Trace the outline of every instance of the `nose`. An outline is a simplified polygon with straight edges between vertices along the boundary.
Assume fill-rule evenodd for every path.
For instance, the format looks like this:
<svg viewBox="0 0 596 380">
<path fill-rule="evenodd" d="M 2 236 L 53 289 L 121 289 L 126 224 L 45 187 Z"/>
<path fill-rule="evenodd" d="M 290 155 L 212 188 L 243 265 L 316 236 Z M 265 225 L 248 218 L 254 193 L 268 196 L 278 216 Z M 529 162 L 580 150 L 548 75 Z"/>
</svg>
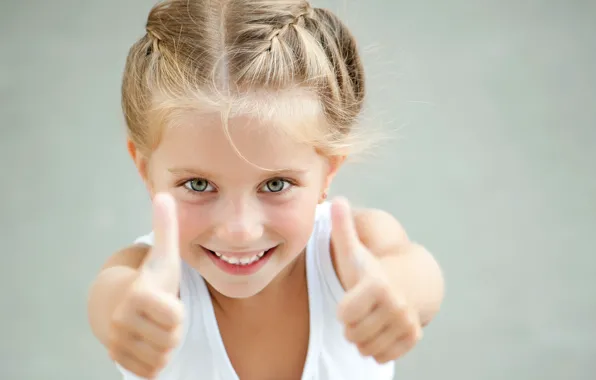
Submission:
<svg viewBox="0 0 596 380">
<path fill-rule="evenodd" d="M 264 232 L 262 220 L 261 212 L 257 207 L 245 202 L 228 202 L 221 208 L 219 220 L 215 228 L 215 234 L 218 239 L 224 243 L 230 245 L 230 248 L 239 247 L 243 248 L 247 245 L 261 238 Z"/>
</svg>

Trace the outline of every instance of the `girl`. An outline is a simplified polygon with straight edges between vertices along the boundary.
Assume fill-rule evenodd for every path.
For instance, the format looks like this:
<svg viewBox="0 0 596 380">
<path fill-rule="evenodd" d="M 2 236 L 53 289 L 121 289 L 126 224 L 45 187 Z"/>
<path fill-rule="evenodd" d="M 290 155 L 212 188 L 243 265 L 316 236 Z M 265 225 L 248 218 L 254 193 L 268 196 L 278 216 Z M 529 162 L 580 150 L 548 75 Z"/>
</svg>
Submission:
<svg viewBox="0 0 596 380">
<path fill-rule="evenodd" d="M 362 141 L 354 129 L 365 97 L 364 76 L 354 37 L 332 12 L 311 7 L 305 0 L 167 0 L 155 6 L 149 14 L 145 35 L 132 46 L 126 63 L 122 91 L 124 112 L 128 129 L 128 150 L 154 202 L 153 232 L 113 255 L 101 270 L 89 293 L 89 321 L 96 336 L 106 347 L 126 380 L 155 377 L 161 380 L 218 379 L 222 380 L 325 379 L 340 380 L 393 379 L 393 361 L 411 349 L 421 336 L 421 330 L 438 311 L 443 295 L 443 279 L 437 263 L 423 247 L 410 242 L 399 223 L 385 212 L 374 210 L 351 210 L 345 198 L 326 202 L 328 188 L 347 155 Z"/>
</svg>

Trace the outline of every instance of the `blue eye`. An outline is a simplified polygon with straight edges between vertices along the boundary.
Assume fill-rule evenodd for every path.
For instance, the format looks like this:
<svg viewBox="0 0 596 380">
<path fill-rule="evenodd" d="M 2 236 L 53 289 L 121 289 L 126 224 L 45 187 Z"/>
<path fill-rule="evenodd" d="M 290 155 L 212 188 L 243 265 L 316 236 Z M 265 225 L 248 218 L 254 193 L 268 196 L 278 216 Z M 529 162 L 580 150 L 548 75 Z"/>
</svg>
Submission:
<svg viewBox="0 0 596 380">
<path fill-rule="evenodd" d="M 264 189 L 261 191 L 275 193 L 285 190 L 292 185 L 289 181 L 283 179 L 277 178 L 276 178 L 266 182 L 262 189 Z"/>
<path fill-rule="evenodd" d="M 211 186 L 207 180 L 198 178 L 200 179 L 196 179 L 190 180 L 184 183 L 184 187 L 190 191 L 195 192 L 203 192 L 214 191 L 213 186 Z"/>
</svg>

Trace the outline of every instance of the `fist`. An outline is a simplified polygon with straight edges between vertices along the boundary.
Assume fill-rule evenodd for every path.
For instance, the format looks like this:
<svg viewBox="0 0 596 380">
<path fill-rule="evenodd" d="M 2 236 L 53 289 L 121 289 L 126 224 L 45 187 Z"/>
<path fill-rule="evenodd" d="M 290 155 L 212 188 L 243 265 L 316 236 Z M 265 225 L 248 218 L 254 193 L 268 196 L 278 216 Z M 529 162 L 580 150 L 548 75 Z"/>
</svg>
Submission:
<svg viewBox="0 0 596 380">
<path fill-rule="evenodd" d="M 108 347 L 111 358 L 124 368 L 138 376 L 149 379 L 155 378 L 168 362 L 170 352 L 180 341 L 184 311 L 183 306 L 178 297 L 180 274 L 180 260 L 178 244 L 178 232 L 176 210 L 174 200 L 168 195 L 158 194 L 154 200 L 154 227 L 155 241 L 140 270 L 138 278 L 130 287 L 120 303 L 116 308 L 111 319 L 109 343 Z"/>
<path fill-rule="evenodd" d="M 408 306 L 407 302 L 391 282 L 383 268 L 381 262 L 359 240 L 347 200 L 339 199 L 332 204 L 332 240 L 338 273 L 346 288 L 346 293 L 338 306 L 338 317 L 344 326 L 346 339 L 356 345 L 361 355 L 372 357 L 379 363 L 385 363 L 399 358 L 411 349 L 421 337 L 422 329 L 417 312 Z"/>
</svg>

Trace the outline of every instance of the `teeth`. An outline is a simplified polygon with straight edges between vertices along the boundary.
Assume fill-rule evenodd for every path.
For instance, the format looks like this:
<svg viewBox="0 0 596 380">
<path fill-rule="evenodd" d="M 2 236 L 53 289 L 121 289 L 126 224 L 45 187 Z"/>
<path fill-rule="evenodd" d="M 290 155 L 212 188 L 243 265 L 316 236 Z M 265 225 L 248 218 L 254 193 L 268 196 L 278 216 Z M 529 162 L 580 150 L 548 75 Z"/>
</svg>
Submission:
<svg viewBox="0 0 596 380">
<path fill-rule="evenodd" d="M 236 258 L 238 257 L 229 257 L 224 255 L 217 252 L 214 252 L 220 259 L 228 263 L 238 265 L 248 265 L 253 263 L 259 260 L 264 255 L 266 251 L 263 251 L 259 253 L 250 257 Z"/>
</svg>

